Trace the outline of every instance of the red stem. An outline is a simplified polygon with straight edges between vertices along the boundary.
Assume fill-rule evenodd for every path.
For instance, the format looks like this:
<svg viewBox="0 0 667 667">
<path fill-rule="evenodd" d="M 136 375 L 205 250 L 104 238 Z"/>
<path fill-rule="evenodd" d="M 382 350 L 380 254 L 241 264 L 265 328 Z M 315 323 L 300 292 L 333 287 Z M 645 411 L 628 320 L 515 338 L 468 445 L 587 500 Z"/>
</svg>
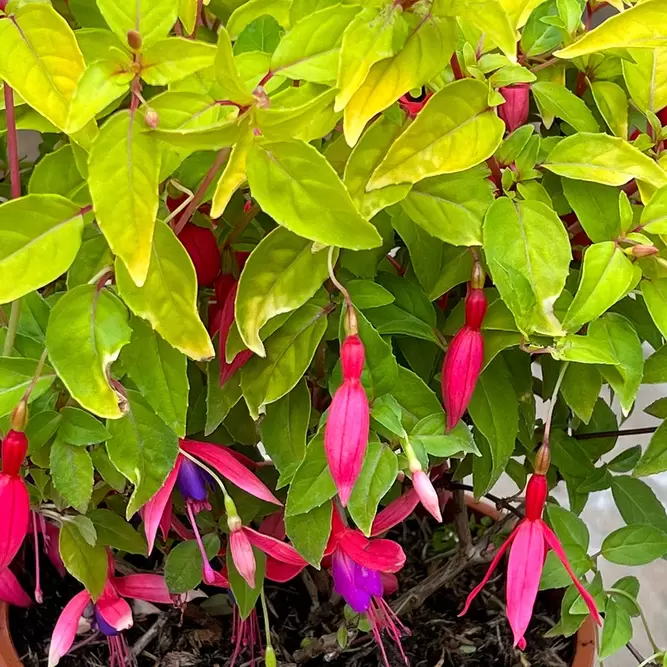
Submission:
<svg viewBox="0 0 667 667">
<path fill-rule="evenodd" d="M 502 175 L 499 164 L 495 157 L 490 157 L 486 162 L 491 171 L 491 179 L 498 191 L 502 191 Z"/>
<path fill-rule="evenodd" d="M 274 76 L 274 72 L 270 71 L 268 71 L 260 81 L 257 86 L 263 86 Z"/>
<path fill-rule="evenodd" d="M 458 80 L 464 78 L 456 53 L 453 54 L 450 60 L 450 64 L 452 68 L 454 75 L 455 79 Z"/>
<path fill-rule="evenodd" d="M 18 145 L 13 90 L 5 81 L 4 88 L 4 96 L 6 116 L 7 144 L 7 158 L 9 167 L 11 190 L 11 198 L 19 198 L 21 194 L 20 169 L 18 151 Z"/>
<path fill-rule="evenodd" d="M 588 86 L 585 74 L 582 72 L 578 72 L 576 86 L 575 94 L 579 97 L 583 95 L 586 90 Z"/>
<path fill-rule="evenodd" d="M 196 17 L 194 28 L 192 34 L 188 37 L 191 39 L 196 39 L 198 29 L 200 22 L 200 18 L 202 13 L 203 5 L 203 0 L 198 0 L 197 6 Z"/>
</svg>

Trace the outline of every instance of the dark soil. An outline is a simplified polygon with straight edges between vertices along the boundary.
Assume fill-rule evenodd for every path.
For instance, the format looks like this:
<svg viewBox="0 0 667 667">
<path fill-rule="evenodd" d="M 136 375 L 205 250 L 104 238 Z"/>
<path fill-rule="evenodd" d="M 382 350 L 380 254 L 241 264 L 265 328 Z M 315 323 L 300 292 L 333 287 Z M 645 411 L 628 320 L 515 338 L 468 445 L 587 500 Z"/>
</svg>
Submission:
<svg viewBox="0 0 667 667">
<path fill-rule="evenodd" d="M 416 611 L 401 616 L 412 635 L 404 638 L 403 647 L 412 667 L 569 667 L 574 651 L 574 639 L 545 639 L 543 634 L 558 621 L 558 597 L 540 594 L 526 639 L 528 647 L 524 654 L 512 648 L 512 635 L 504 613 L 504 576 L 502 567 L 463 619 L 457 616 L 469 591 L 482 578 L 487 566 L 478 565 L 468 569 L 433 595 Z M 135 619 L 135 625 L 126 635 L 131 648 L 157 622 L 159 628 L 138 660 L 138 667 L 228 667 L 233 650 L 232 621 L 227 602 L 218 589 L 209 589 L 207 593 L 217 596 L 206 603 L 214 614 L 207 613 L 198 601 L 191 603 L 182 613 L 177 610 L 164 611 L 162 618 L 154 615 Z M 280 665 L 295 667 L 300 649 L 321 636 L 335 634 L 343 621 L 343 603 L 339 600 L 330 601 L 329 578 L 311 569 L 305 578 L 298 578 L 286 585 L 267 584 L 273 639 Z M 17 650 L 26 667 L 37 667 L 44 662 L 54 624 L 65 602 L 81 588 L 70 576 L 62 580 L 46 561 L 43 583 L 45 603 L 26 610 L 11 609 L 11 629 Z M 432 526 L 426 519 L 411 519 L 394 538 L 401 542 L 408 556 L 408 563 L 399 575 L 399 593 L 409 589 L 447 561 L 448 550 L 456 544 L 447 528 L 431 533 Z M 355 630 L 349 625 L 348 645 L 343 652 L 335 641 L 329 643 L 328 652 L 316 655 L 305 664 L 311 667 L 378 667 L 383 659 L 370 634 Z M 63 667 L 101 667 L 109 664 L 106 643 L 103 637 L 77 636 L 77 642 L 86 643 L 60 662 Z M 404 665 L 401 656 L 389 640 L 384 644 L 391 667 Z M 242 653 L 237 662 L 237 667 L 252 667 L 250 653 Z M 29 576 L 24 576 L 25 590 L 31 590 Z M 257 654 L 255 664 L 264 665 Z"/>
</svg>

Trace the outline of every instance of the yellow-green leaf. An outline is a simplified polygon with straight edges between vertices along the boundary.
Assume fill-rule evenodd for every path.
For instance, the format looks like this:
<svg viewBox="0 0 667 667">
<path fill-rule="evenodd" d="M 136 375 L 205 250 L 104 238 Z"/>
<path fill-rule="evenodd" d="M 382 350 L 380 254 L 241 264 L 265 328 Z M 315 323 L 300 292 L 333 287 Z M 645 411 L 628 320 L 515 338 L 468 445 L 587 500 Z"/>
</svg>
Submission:
<svg viewBox="0 0 667 667">
<path fill-rule="evenodd" d="M 44 194 L 31 194 L 0 205 L 0 303 L 7 303 L 52 282 L 67 270 L 74 260 L 81 245 L 83 222 L 80 206 L 58 195 Z"/>
<path fill-rule="evenodd" d="M 643 210 L 641 216 L 641 224 L 644 231 L 653 234 L 667 234 L 667 185 L 655 192 L 648 203 Z"/>
<path fill-rule="evenodd" d="M 136 114 L 134 119 L 130 111 L 120 111 L 106 122 L 95 141 L 89 156 L 89 186 L 97 221 L 112 250 L 126 265 L 134 281 L 140 286 L 144 283 L 150 262 L 152 241 L 158 207 L 159 162 L 155 159 L 157 152 L 155 139 L 145 131 L 146 127 Z"/>
<path fill-rule="evenodd" d="M 141 78 L 150 85 L 163 86 L 182 79 L 200 70 L 212 66 L 216 55 L 216 47 L 210 44 L 181 37 L 169 37 L 155 43 L 144 51 L 142 55 L 142 63 Z"/>
<path fill-rule="evenodd" d="M 50 4 L 28 4 L 17 10 L 10 19 L 0 20 L 0 78 L 8 82 L 26 102 L 61 130 L 65 131 L 71 101 L 79 79 L 84 71 L 85 63 L 73 32 L 67 23 Z"/>
<path fill-rule="evenodd" d="M 606 123 L 615 136 L 625 139 L 628 135 L 628 105 L 626 93 L 620 86 L 610 81 L 594 81 L 591 85 L 591 90 L 595 102 L 600 112 Z"/>
<path fill-rule="evenodd" d="M 246 171 L 247 157 L 253 142 L 253 133 L 248 129 L 240 138 L 233 148 L 223 171 L 217 183 L 211 204 L 211 217 L 214 219 L 219 218 L 223 213 L 233 194 L 246 180 Z"/>
<path fill-rule="evenodd" d="M 247 89 L 239 73 L 234 59 L 230 37 L 224 27 L 221 27 L 218 34 L 218 41 L 217 50 L 214 63 L 216 75 L 218 82 L 228 99 L 242 105 L 254 104 L 255 99 Z"/>
<path fill-rule="evenodd" d="M 651 111 L 656 113 L 667 105 L 667 47 L 648 49 L 630 49 L 630 54 L 635 61 L 634 63 L 627 60 L 622 60 L 623 75 L 629 94 L 636 105 L 643 111 Z"/>
<path fill-rule="evenodd" d="M 354 249 L 368 249 L 381 245 L 381 238 L 373 225 L 366 221 L 357 211 L 347 190 L 330 164 L 313 146 L 297 139 L 278 142 L 255 143 L 248 154 L 247 173 L 252 194 L 264 210 L 279 223 L 299 235 L 323 244 Z"/>
<path fill-rule="evenodd" d="M 120 295 L 134 313 L 150 322 L 153 327 L 169 344 L 195 360 L 209 359 L 214 356 L 214 348 L 197 311 L 197 285 L 194 267 L 186 250 L 168 226 L 159 222 L 156 226 L 149 267 L 145 283 L 140 288 L 135 284 L 122 262 L 116 260 L 116 279 Z"/>
<path fill-rule="evenodd" d="M 663 278 L 650 281 L 644 279 L 641 283 L 641 290 L 647 307 L 656 325 L 664 337 L 667 337 L 667 279 Z"/>
<path fill-rule="evenodd" d="M 540 105 L 540 109 L 550 118 L 557 117 L 564 120 L 579 132 L 599 132 L 599 126 L 592 113 L 583 100 L 578 97 L 562 84 L 545 81 L 538 81 L 530 87 Z M 549 128 L 551 124 L 545 121 L 545 125 Z"/>
<path fill-rule="evenodd" d="M 409 25 L 410 33 L 404 47 L 394 56 L 374 64 L 364 82 L 351 98 L 345 109 L 344 122 L 345 138 L 349 145 L 355 145 L 369 120 L 388 107 L 407 91 L 423 85 L 435 76 L 445 67 L 453 52 L 456 38 L 456 25 L 453 19 L 428 16 L 422 19 L 412 13 L 404 17 Z"/>
<path fill-rule="evenodd" d="M 125 45 L 128 31 L 135 30 L 141 35 L 143 48 L 167 36 L 176 21 L 179 5 L 179 0 L 96 0 L 99 9 L 110 28 Z"/>
<path fill-rule="evenodd" d="M 284 28 L 289 28 L 290 20 L 290 7 L 292 4 L 292 0 L 249 0 L 248 2 L 244 2 L 235 8 L 228 20 L 226 26 L 232 39 L 236 39 L 246 26 L 256 19 L 263 15 L 267 15 L 271 16 Z"/>
<path fill-rule="evenodd" d="M 635 178 L 645 181 L 657 187 L 667 185 L 667 173 L 649 157 L 621 138 L 602 134 L 580 132 L 564 139 L 555 146 L 546 159 L 544 166 L 556 174 L 579 180 L 591 181 L 614 186 L 622 185 Z"/>
<path fill-rule="evenodd" d="M 118 420 L 122 415 L 119 405 L 119 397 L 108 384 L 107 374 L 111 363 L 117 358 L 121 348 L 130 341 L 131 330 L 128 324 L 129 315 L 120 300 L 107 290 L 97 291 L 95 285 L 82 285 L 67 292 L 58 301 L 51 312 L 46 333 L 46 342 L 50 360 L 58 375 L 73 397 L 86 409 L 101 417 Z"/>
<path fill-rule="evenodd" d="M 198 0 L 180 0 L 178 12 L 178 17 L 184 28 L 187 35 L 193 33 L 197 19 L 197 12 L 199 4 Z"/>
<path fill-rule="evenodd" d="M 582 38 L 565 48 L 555 52 L 556 57 L 571 59 L 610 49 L 639 47 L 648 48 L 667 46 L 667 32 L 664 28 L 667 18 L 667 4 L 662 0 L 646 0 L 608 19 L 595 29 L 585 34 Z"/>
<path fill-rule="evenodd" d="M 463 171 L 480 163 L 492 155 L 500 144 L 505 129 L 504 124 L 488 105 L 488 88 L 484 83 L 470 79 L 466 79 L 449 84 L 430 99 L 415 120 L 393 144 L 369 181 L 368 189 L 372 190 L 399 183 L 415 183 L 429 176 Z"/>
</svg>

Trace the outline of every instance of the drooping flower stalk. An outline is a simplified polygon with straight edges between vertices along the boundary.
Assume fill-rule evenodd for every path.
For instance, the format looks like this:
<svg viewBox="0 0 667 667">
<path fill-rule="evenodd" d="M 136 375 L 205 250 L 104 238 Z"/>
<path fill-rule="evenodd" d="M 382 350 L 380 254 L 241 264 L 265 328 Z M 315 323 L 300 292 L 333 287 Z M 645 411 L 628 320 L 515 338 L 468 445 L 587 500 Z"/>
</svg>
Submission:
<svg viewBox="0 0 667 667">
<path fill-rule="evenodd" d="M 483 290 L 484 274 L 479 262 L 475 262 L 471 281 L 468 286 L 468 293 L 465 303 L 465 324 L 452 339 L 443 362 L 441 381 L 443 401 L 446 412 L 446 432 L 452 431 L 465 412 L 471 399 L 482 368 L 484 351 L 483 337 L 481 329 L 487 307 L 487 301 Z"/>
</svg>

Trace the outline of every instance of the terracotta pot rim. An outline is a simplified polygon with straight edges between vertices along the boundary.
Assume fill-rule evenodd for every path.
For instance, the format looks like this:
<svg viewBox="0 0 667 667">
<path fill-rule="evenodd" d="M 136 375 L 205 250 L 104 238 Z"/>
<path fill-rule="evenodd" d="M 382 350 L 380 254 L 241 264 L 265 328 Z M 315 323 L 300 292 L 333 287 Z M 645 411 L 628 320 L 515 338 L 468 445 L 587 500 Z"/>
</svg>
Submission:
<svg viewBox="0 0 667 667">
<path fill-rule="evenodd" d="M 8 618 L 9 612 L 9 606 L 7 603 L 0 601 L 0 667 L 21 667 L 22 663 L 17 653 L 10 634 Z"/>
<path fill-rule="evenodd" d="M 592 617 L 589 614 L 576 635 L 576 641 L 575 654 L 572 663 L 572 667 L 594 667 L 596 651 L 596 637 L 595 624 Z M 472 495 L 466 494 L 466 504 L 468 508 L 478 512 L 490 518 L 494 521 L 498 521 L 501 518 L 502 514 L 495 506 L 488 502 L 484 501 L 480 502 L 476 501 Z"/>
</svg>

